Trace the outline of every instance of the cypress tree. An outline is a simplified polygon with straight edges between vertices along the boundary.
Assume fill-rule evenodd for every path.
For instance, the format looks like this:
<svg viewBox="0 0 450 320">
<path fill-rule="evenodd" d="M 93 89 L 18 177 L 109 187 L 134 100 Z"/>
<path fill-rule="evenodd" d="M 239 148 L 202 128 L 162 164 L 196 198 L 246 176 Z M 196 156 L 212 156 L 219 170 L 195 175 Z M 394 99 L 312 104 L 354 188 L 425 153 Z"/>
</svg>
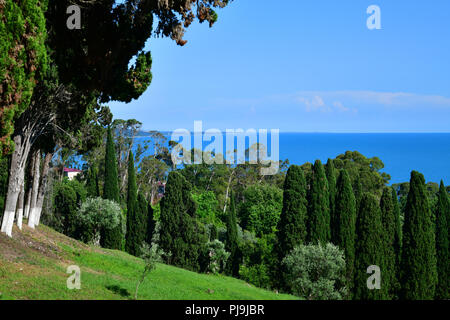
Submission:
<svg viewBox="0 0 450 320">
<path fill-rule="evenodd" d="M 105 166 L 103 198 L 120 203 L 119 187 L 118 182 L 118 176 L 116 156 L 115 148 L 111 128 L 109 127 L 107 132 L 107 136 L 105 158 Z M 123 222 L 121 215 L 121 220 L 118 226 L 110 230 L 102 230 L 100 242 L 103 247 L 113 249 L 122 249 L 123 243 L 123 237 L 122 226 Z"/>
<path fill-rule="evenodd" d="M 384 262 L 382 271 L 383 281 L 382 289 L 384 293 L 385 298 L 390 299 L 394 298 L 397 286 L 396 267 L 395 237 L 396 223 L 395 211 L 392 196 L 392 191 L 387 186 L 383 190 L 382 196 L 380 201 L 380 205 L 382 217 L 384 248 Z"/>
<path fill-rule="evenodd" d="M 401 265 L 401 298 L 409 300 L 420 300 L 433 299 L 435 295 L 435 290 L 437 279 L 435 237 L 427 195 L 427 191 L 425 185 L 425 180 L 422 174 L 415 171 L 411 173 L 410 187 L 405 208 L 405 219 L 403 229 L 403 239 Z"/>
<path fill-rule="evenodd" d="M 448 194 L 442 180 L 441 182 L 435 211 L 436 221 L 436 242 L 437 264 L 438 281 L 436 289 L 436 298 L 441 299 L 449 299 L 450 280 L 449 245 L 448 230 L 449 226 L 448 224 L 450 213 L 450 206 Z"/>
<path fill-rule="evenodd" d="M 400 217 L 400 208 L 398 199 L 396 191 L 391 187 L 392 193 L 392 199 L 394 207 L 395 228 L 394 233 L 394 241 L 395 261 L 396 271 L 395 278 L 397 281 L 395 284 L 395 298 L 399 298 L 400 284 L 400 267 L 401 255 L 402 237 Z"/>
<path fill-rule="evenodd" d="M 152 244 L 152 240 L 154 232 L 156 225 L 154 218 L 154 214 L 153 209 L 150 202 L 148 202 L 147 214 L 146 233 L 146 241 L 148 244 Z"/>
<path fill-rule="evenodd" d="M 10 154 L 14 149 L 14 142 L 10 137 L 14 131 L 15 122 L 29 106 L 36 83 L 42 79 L 48 69 L 50 60 L 47 55 L 46 45 L 47 33 L 45 13 L 47 9 L 48 1 L 34 0 L 13 1 L 0 1 L 0 102 L 0 154 Z"/>
<path fill-rule="evenodd" d="M 384 242 L 380 208 L 377 200 L 375 196 L 366 192 L 361 199 L 359 214 L 357 218 L 356 227 L 357 240 L 355 246 L 355 283 L 354 298 L 360 300 L 378 300 L 384 297 L 382 289 L 368 289 L 367 282 L 370 275 L 367 272 L 368 267 L 374 265 L 379 267 L 381 271 L 381 288 L 383 287 L 383 250 Z"/>
<path fill-rule="evenodd" d="M 139 219 L 139 215 L 138 211 L 139 209 L 137 197 L 137 186 L 135 172 L 134 161 L 134 157 L 132 152 L 130 150 L 128 160 L 128 173 L 127 196 L 127 215 L 126 234 L 125 251 L 133 255 L 139 256 L 141 243 L 140 245 L 139 240 L 139 234 L 140 228 Z"/>
<path fill-rule="evenodd" d="M 337 245 L 337 226 L 339 217 L 336 214 L 335 208 L 336 194 L 337 190 L 336 189 L 336 171 L 334 165 L 333 159 L 328 159 L 327 163 L 325 167 L 327 180 L 328 181 L 329 199 L 330 222 L 331 234 L 331 242 Z"/>
<path fill-rule="evenodd" d="M 277 236 L 278 240 L 277 245 L 278 256 L 280 261 L 288 254 L 292 251 L 294 247 L 305 243 L 307 234 L 306 226 L 307 212 L 306 183 L 302 168 L 296 165 L 291 165 L 287 172 L 284 184 L 283 197 L 283 206 L 278 225 L 278 232 Z"/>
<path fill-rule="evenodd" d="M 160 243 L 161 247 L 165 252 L 170 254 L 166 261 L 170 264 L 198 272 L 200 268 L 199 260 L 201 256 L 204 244 L 207 242 L 207 235 L 204 228 L 195 220 L 196 205 L 191 195 L 191 185 L 179 172 L 173 171 L 169 174 L 164 196 L 160 203 L 161 208 L 160 223 L 161 221 Z"/>
<path fill-rule="evenodd" d="M 362 185 L 360 181 L 360 180 L 359 176 L 354 183 L 354 184 L 353 188 L 356 202 L 356 210 L 357 214 L 359 213 L 359 209 L 360 205 L 363 195 Z"/>
<path fill-rule="evenodd" d="M 335 210 L 337 219 L 336 220 L 336 243 L 340 248 L 344 250 L 346 265 L 346 278 L 347 282 L 346 284 L 349 290 L 349 296 L 350 298 L 353 287 L 355 256 L 356 224 L 356 202 L 352 187 L 350 178 L 346 170 L 344 168 L 340 173 L 337 182 L 337 189 Z"/>
<path fill-rule="evenodd" d="M 87 179 L 86 182 L 86 186 L 87 196 L 93 198 L 99 197 L 100 195 L 98 177 L 98 172 L 97 167 L 93 166 L 88 169 Z"/>
<path fill-rule="evenodd" d="M 141 253 L 141 248 L 143 244 L 147 239 L 148 227 L 149 220 L 148 216 L 149 212 L 149 204 L 142 192 L 138 192 L 137 205 L 135 218 L 136 230 L 136 238 L 137 242 L 136 247 L 138 250 L 138 256 L 140 256 L 142 252 Z M 150 208 L 151 210 L 151 205 Z"/>
<path fill-rule="evenodd" d="M 328 182 L 327 181 L 324 168 L 320 160 L 316 160 L 313 169 L 310 185 L 309 199 L 308 216 L 309 241 L 315 244 L 319 243 L 325 244 L 330 241 L 331 237 L 330 221 L 329 202 Z"/>
<path fill-rule="evenodd" d="M 227 239 L 225 245 L 225 250 L 230 253 L 230 255 L 227 263 L 225 269 L 226 274 L 236 277 L 240 276 L 239 275 L 240 256 L 238 242 L 237 223 L 235 201 L 234 192 L 231 192 L 230 201 L 229 211 L 227 217 L 226 223 L 227 231 Z"/>
</svg>

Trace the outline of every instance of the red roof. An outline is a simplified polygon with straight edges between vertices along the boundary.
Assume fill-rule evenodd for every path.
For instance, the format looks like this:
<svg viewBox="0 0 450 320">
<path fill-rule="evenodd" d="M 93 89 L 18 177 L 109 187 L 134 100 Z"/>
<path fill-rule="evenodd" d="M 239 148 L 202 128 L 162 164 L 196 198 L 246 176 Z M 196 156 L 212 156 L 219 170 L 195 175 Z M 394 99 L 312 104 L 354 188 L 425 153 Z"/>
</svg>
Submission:
<svg viewBox="0 0 450 320">
<path fill-rule="evenodd" d="M 64 168 L 64 172 L 82 172 L 82 170 L 80 170 L 72 168 Z"/>
</svg>

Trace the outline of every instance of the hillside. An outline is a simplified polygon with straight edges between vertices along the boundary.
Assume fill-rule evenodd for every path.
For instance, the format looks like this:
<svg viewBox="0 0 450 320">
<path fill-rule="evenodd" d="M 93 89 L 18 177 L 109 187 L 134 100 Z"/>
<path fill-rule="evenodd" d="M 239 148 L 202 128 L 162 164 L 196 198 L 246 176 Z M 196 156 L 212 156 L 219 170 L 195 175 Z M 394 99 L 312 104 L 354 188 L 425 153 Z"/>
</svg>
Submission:
<svg viewBox="0 0 450 320">
<path fill-rule="evenodd" d="M 0 233 L 0 299 L 133 299 L 137 280 L 144 265 L 142 260 L 119 251 L 104 249 L 87 245 L 63 235 L 43 225 L 34 230 L 25 226 L 23 231 L 19 233 L 15 226 L 12 239 Z M 139 299 L 160 300 L 170 299 L 175 300 L 191 299 L 206 300 L 210 299 L 231 300 L 256 299 L 261 300 L 296 299 L 292 296 L 278 294 L 257 288 L 237 279 L 221 276 L 199 274 L 159 263 L 156 268 L 142 284 L 139 291 Z M 66 272 L 68 265 L 78 265 L 81 270 L 81 290 L 69 290 L 66 286 L 66 281 L 69 276 Z"/>
</svg>

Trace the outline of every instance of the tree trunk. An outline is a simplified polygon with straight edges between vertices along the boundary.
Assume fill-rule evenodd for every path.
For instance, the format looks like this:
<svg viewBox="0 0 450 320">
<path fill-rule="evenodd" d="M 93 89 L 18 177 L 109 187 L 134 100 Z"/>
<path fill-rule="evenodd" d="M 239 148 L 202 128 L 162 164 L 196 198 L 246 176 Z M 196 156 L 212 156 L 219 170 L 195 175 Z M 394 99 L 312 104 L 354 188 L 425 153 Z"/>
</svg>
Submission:
<svg viewBox="0 0 450 320">
<path fill-rule="evenodd" d="M 40 222 L 40 218 L 41 216 L 44 199 L 48 181 L 49 165 L 51 160 L 53 156 L 53 153 L 47 153 L 44 159 L 41 181 L 38 192 L 37 199 L 37 205 L 36 203 L 37 210 L 35 220 L 35 225 L 38 226 Z"/>
<path fill-rule="evenodd" d="M 12 155 L 11 162 L 7 193 L 6 197 L 5 206 L 1 229 L 1 232 L 6 233 L 10 238 L 12 235 L 12 230 L 18 197 L 20 192 L 23 187 L 25 167 L 31 144 L 28 136 L 26 135 L 17 134 L 14 138 L 15 149 Z"/>
<path fill-rule="evenodd" d="M 27 220 L 29 216 L 29 215 L 31 200 L 32 188 L 30 187 L 26 193 L 27 195 L 26 199 L 27 198 L 24 211 L 24 216 Z"/>
<path fill-rule="evenodd" d="M 33 159 L 32 157 L 33 165 L 32 169 L 33 171 L 32 196 L 31 198 L 30 211 L 28 222 L 29 227 L 34 229 L 36 220 L 36 216 L 37 212 L 36 211 L 38 190 L 39 186 L 40 172 L 40 150 L 35 150 L 33 153 Z"/>
<path fill-rule="evenodd" d="M 17 206 L 16 217 L 17 221 L 17 225 L 20 230 L 22 230 L 22 224 L 23 216 L 24 204 L 25 192 L 24 187 L 22 187 L 22 191 L 20 193 Z"/>
<path fill-rule="evenodd" d="M 224 204 L 223 213 L 226 213 L 227 207 L 227 202 L 229 195 L 229 190 L 231 185 L 233 174 L 234 176 L 235 170 L 234 168 L 232 172 L 230 175 L 227 186 L 225 199 Z"/>
</svg>

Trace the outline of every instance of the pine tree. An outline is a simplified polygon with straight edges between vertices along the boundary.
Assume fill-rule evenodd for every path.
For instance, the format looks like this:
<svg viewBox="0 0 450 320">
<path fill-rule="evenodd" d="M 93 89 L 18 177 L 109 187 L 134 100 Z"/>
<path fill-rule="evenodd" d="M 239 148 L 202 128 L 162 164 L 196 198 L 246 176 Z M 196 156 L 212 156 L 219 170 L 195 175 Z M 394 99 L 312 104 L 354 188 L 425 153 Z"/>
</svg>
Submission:
<svg viewBox="0 0 450 320">
<path fill-rule="evenodd" d="M 448 194 L 445 188 L 443 181 L 441 181 L 435 212 L 436 220 L 436 242 L 437 264 L 438 281 L 436 289 L 436 298 L 441 299 L 449 299 L 450 297 L 449 293 L 450 287 L 450 274 L 449 237 L 448 233 L 449 225 L 448 225 L 450 214 L 450 204 Z"/>
<path fill-rule="evenodd" d="M 319 243 L 325 244 L 330 241 L 331 237 L 330 221 L 329 202 L 328 182 L 327 181 L 324 168 L 320 160 L 317 159 L 313 167 L 313 172 L 310 184 L 308 216 L 308 221 L 309 241 L 315 244 Z"/>
<path fill-rule="evenodd" d="M 240 255 L 238 243 L 237 222 L 234 192 L 231 192 L 229 211 L 227 217 L 226 223 L 227 231 L 227 239 L 225 245 L 225 250 L 230 253 L 229 259 L 228 259 L 225 270 L 226 274 L 236 277 L 240 276 L 239 275 Z"/>
<path fill-rule="evenodd" d="M 433 299 L 435 295 L 435 290 L 437 279 L 435 238 L 433 225 L 427 196 L 427 192 L 423 175 L 415 171 L 411 173 L 410 187 L 405 208 L 405 219 L 403 229 L 403 239 L 401 265 L 401 298 L 408 300 L 420 300 Z"/>
<path fill-rule="evenodd" d="M 327 180 L 328 181 L 329 197 L 330 224 L 331 232 L 331 242 L 337 245 L 337 231 L 336 229 L 339 217 L 336 214 L 335 208 L 336 194 L 337 190 L 336 189 L 336 171 L 334 165 L 333 159 L 328 159 L 327 163 L 325 167 Z"/>
<path fill-rule="evenodd" d="M 107 135 L 105 159 L 105 166 L 103 198 L 120 203 L 117 167 L 116 155 L 113 137 L 112 136 L 111 128 L 108 128 Z M 123 222 L 121 217 L 121 221 L 118 226 L 110 230 L 102 230 L 100 242 L 103 247 L 113 249 L 122 249 L 123 245 L 123 237 L 122 226 Z"/>
<path fill-rule="evenodd" d="M 93 198 L 99 197 L 100 195 L 99 185 L 98 176 L 98 172 L 97 167 L 93 166 L 88 169 L 87 179 L 86 182 L 86 186 L 87 196 Z"/>
<path fill-rule="evenodd" d="M 355 251 L 356 229 L 356 202 L 352 187 L 350 178 L 346 170 L 344 168 L 340 173 L 337 182 L 337 189 L 335 210 L 337 218 L 335 224 L 336 243 L 340 248 L 344 250 L 346 265 L 346 271 L 347 287 L 349 291 L 349 298 L 351 296 L 353 285 L 355 262 Z"/>
<path fill-rule="evenodd" d="M 382 270 L 383 279 L 382 285 L 382 289 L 384 292 L 385 299 L 390 299 L 394 298 L 397 286 L 396 265 L 395 238 L 396 221 L 394 205 L 392 198 L 392 192 L 390 188 L 384 187 L 380 203 L 382 217 L 384 248 L 384 262 Z"/>
<path fill-rule="evenodd" d="M 398 199 L 396 191 L 391 187 L 392 193 L 392 199 L 394 207 L 395 228 L 394 233 L 394 240 L 395 262 L 396 270 L 395 277 L 396 281 L 394 291 L 395 295 L 394 297 L 395 299 L 399 298 L 400 290 L 400 270 L 401 272 L 400 265 L 401 257 L 402 235 L 400 217 L 400 208 Z"/>
<path fill-rule="evenodd" d="M 383 287 L 383 250 L 384 242 L 380 208 L 377 200 L 375 196 L 369 193 L 365 193 L 361 200 L 359 213 L 357 218 L 356 227 L 357 240 L 355 246 L 355 283 L 354 298 L 358 300 L 378 300 L 384 297 L 382 289 L 368 289 L 367 282 L 370 275 L 367 273 L 368 267 L 373 265 L 379 267 L 381 271 L 381 288 Z"/>
<path fill-rule="evenodd" d="M 291 165 L 287 172 L 284 184 L 283 197 L 283 206 L 278 226 L 278 254 L 280 261 L 288 254 L 292 251 L 295 246 L 306 243 L 307 230 L 306 227 L 307 212 L 306 183 L 302 168 L 296 165 Z"/>
<path fill-rule="evenodd" d="M 161 248 L 167 253 L 171 255 L 167 257 L 166 262 L 173 265 L 195 271 L 200 269 L 199 259 L 201 256 L 204 244 L 207 242 L 207 235 L 205 230 L 195 219 L 196 205 L 191 195 L 191 185 L 179 172 L 171 171 L 166 184 L 165 193 L 160 203 L 161 210 L 160 217 L 161 228 L 160 235 L 160 242 Z"/>
<path fill-rule="evenodd" d="M 127 217 L 125 250 L 130 254 L 137 256 L 139 256 L 141 243 L 139 243 L 139 231 L 140 231 L 138 206 L 137 193 L 137 187 L 135 171 L 134 162 L 134 157 L 132 152 L 130 150 L 128 160 L 128 174 L 127 197 Z"/>
</svg>

